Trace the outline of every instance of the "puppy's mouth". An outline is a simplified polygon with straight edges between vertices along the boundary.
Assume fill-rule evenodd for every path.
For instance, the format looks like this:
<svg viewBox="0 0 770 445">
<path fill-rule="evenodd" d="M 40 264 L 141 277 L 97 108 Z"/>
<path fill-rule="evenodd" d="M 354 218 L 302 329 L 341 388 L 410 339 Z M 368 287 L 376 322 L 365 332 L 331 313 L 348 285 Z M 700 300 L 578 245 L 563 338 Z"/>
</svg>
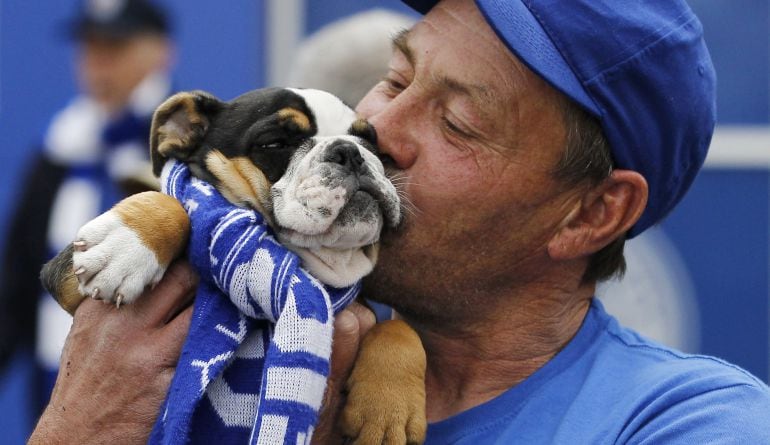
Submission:
<svg viewBox="0 0 770 445">
<path fill-rule="evenodd" d="M 383 188 L 381 183 L 376 181 L 370 177 L 365 176 L 360 178 L 360 182 L 359 193 L 365 193 L 371 196 L 379 206 L 380 210 L 382 211 L 385 223 L 390 228 L 396 228 L 399 224 L 401 219 L 400 204 L 397 193 L 387 177 L 383 177 L 394 190 L 387 190 Z"/>
<path fill-rule="evenodd" d="M 290 228 L 285 225 L 280 225 L 275 229 L 279 240 L 290 245 L 311 249 L 321 247 L 337 249 L 353 249 L 372 244 L 378 241 L 382 225 L 379 218 L 371 217 L 372 213 L 364 214 L 359 211 L 351 211 L 345 208 L 340 213 L 337 219 L 323 231 L 308 233 L 304 228 L 299 230 Z M 359 209 L 375 205 L 372 196 L 365 192 L 358 192 L 350 200 L 351 205 Z"/>
</svg>

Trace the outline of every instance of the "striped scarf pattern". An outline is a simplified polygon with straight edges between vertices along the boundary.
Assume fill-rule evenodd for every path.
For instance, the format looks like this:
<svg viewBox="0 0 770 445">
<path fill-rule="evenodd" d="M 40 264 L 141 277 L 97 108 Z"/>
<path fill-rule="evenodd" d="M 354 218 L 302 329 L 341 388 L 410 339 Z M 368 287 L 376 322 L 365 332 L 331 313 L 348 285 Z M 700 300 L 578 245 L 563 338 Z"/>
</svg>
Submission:
<svg viewBox="0 0 770 445">
<path fill-rule="evenodd" d="M 293 444 L 309 443 L 317 419 L 328 377 L 334 314 L 346 306 L 358 294 L 360 283 L 340 290 L 321 283 L 302 268 L 298 257 L 276 241 L 271 230 L 258 212 L 233 206 L 210 185 L 193 177 L 186 165 L 172 160 L 165 166 L 162 177 L 163 191 L 179 200 L 188 212 L 191 222 L 191 237 L 188 250 L 189 259 L 201 276 L 189 333 L 170 389 L 150 438 L 150 443 L 162 444 L 205 443 Z"/>
</svg>

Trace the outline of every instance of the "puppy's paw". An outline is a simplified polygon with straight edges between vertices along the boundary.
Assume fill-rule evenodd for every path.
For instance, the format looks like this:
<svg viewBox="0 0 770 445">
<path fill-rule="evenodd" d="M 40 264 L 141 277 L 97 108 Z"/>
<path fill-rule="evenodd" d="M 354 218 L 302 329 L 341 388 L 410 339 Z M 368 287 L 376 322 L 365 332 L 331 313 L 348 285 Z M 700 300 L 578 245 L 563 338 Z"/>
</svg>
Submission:
<svg viewBox="0 0 770 445">
<path fill-rule="evenodd" d="M 162 277 L 168 264 L 160 264 L 155 253 L 149 249 L 136 232 L 124 224 L 117 212 L 111 210 L 94 219 L 80 229 L 73 245 L 73 269 L 79 284 L 79 291 L 82 295 L 110 302 L 114 302 L 118 305 L 133 302 L 149 286 L 154 286 Z"/>
<path fill-rule="evenodd" d="M 348 397 L 339 422 L 345 436 L 352 438 L 355 445 L 406 444 L 420 444 L 424 442 L 427 425 L 425 411 L 425 354 L 418 336 L 402 321 L 393 320 L 376 325 L 364 339 L 353 371 L 347 383 Z"/>
</svg>

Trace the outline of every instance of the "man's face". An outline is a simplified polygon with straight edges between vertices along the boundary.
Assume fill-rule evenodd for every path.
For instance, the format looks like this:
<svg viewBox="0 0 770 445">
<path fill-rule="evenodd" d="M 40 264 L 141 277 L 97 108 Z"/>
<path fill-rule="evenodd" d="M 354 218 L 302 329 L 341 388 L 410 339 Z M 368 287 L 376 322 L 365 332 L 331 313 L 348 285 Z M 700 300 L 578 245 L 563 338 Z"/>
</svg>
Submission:
<svg viewBox="0 0 770 445">
<path fill-rule="evenodd" d="M 95 35 L 85 37 L 81 42 L 77 63 L 77 72 L 81 89 L 111 112 L 116 112 L 126 105 L 134 88 L 150 73 L 167 68 L 170 55 L 169 43 L 165 37 L 152 34 L 139 34 L 119 39 Z"/>
<path fill-rule="evenodd" d="M 365 283 L 366 296 L 390 304 L 407 316 L 457 318 L 490 307 L 495 298 L 545 279 L 553 266 L 545 247 L 574 203 L 574 194 L 550 175 L 564 150 L 565 132 L 562 115 L 558 108 L 558 93 L 517 61 L 498 39 L 471 1 L 445 0 L 436 7 L 408 33 L 396 38 L 388 75 L 360 103 L 357 110 L 375 126 L 382 152 L 393 158 L 397 180 L 409 203 L 403 230 L 383 235 L 379 265 Z"/>
</svg>

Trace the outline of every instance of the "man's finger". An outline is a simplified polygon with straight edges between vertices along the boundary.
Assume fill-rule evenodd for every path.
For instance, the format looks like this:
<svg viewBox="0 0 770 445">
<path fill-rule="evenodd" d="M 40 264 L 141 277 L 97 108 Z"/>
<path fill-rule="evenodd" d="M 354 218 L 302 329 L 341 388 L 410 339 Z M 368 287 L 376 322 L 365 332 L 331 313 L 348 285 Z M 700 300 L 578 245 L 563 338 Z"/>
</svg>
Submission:
<svg viewBox="0 0 770 445">
<path fill-rule="evenodd" d="M 192 301 L 198 281 L 198 277 L 190 265 L 184 260 L 173 262 L 155 288 L 142 295 L 131 308 L 141 314 L 142 318 L 149 324 L 158 326 L 166 324 L 186 306 Z"/>
<path fill-rule="evenodd" d="M 331 365 L 330 380 L 336 381 L 340 380 L 344 381 L 350 372 L 356 356 L 360 339 L 360 326 L 359 319 L 354 312 L 349 309 L 345 309 L 339 313 L 336 317 L 334 325 L 334 335 L 332 347 Z"/>
<path fill-rule="evenodd" d="M 356 316 L 358 323 L 359 339 L 363 338 L 366 334 L 376 323 L 376 316 L 370 308 L 357 302 L 354 302 L 345 308 Z"/>
<path fill-rule="evenodd" d="M 332 348 L 331 367 L 323 405 L 312 441 L 313 445 L 321 445 L 342 443 L 342 436 L 337 427 L 337 419 L 343 405 L 344 399 L 342 392 L 355 360 L 361 336 L 361 322 L 368 324 L 365 313 L 355 309 L 350 306 L 336 315 L 334 326 L 334 335 Z"/>
<path fill-rule="evenodd" d="M 323 443 L 328 440 L 335 441 L 331 438 L 341 438 L 340 433 L 336 428 L 338 416 L 344 402 L 343 391 L 356 359 L 361 340 L 365 334 L 377 322 L 374 314 L 369 308 L 357 303 L 353 303 L 337 315 L 335 321 L 330 373 L 323 410 L 317 431 L 321 434 L 317 437 L 323 441 L 314 441 L 314 443 Z"/>
<path fill-rule="evenodd" d="M 336 316 L 334 327 L 330 380 L 335 382 L 340 381 L 344 383 L 349 375 L 356 358 L 361 338 L 376 324 L 376 317 L 370 309 L 358 303 L 354 302 Z"/>
<path fill-rule="evenodd" d="M 193 311 L 192 305 L 189 305 L 165 325 L 161 330 L 159 341 L 164 344 L 167 348 L 168 353 L 163 355 L 164 361 L 163 365 L 173 368 L 176 367 L 184 343 L 184 339 L 187 335 L 192 317 Z"/>
</svg>

